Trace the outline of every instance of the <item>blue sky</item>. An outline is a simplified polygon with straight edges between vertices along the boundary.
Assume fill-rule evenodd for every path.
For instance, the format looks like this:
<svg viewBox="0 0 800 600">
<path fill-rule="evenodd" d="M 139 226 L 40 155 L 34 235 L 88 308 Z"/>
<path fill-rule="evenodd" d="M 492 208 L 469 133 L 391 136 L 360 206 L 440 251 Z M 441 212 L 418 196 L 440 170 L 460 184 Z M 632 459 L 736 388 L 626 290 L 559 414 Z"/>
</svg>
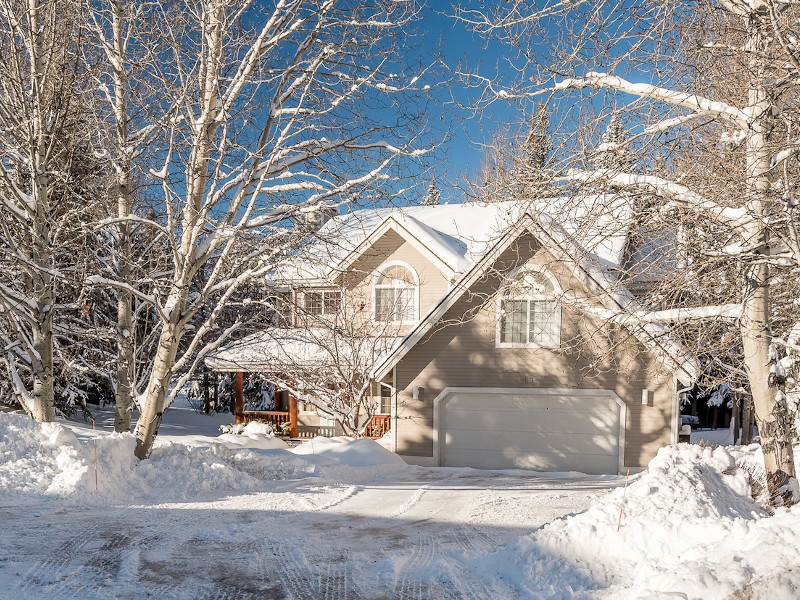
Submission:
<svg viewBox="0 0 800 600">
<path fill-rule="evenodd" d="M 471 90 L 461 81 L 454 79 L 436 93 L 444 103 L 439 114 L 431 114 L 431 126 L 439 136 L 449 133 L 441 153 L 437 154 L 433 170 L 445 200 L 457 201 L 460 196 L 457 189 L 446 189 L 461 183 L 465 176 L 474 177 L 480 166 L 484 152 L 480 145 L 491 141 L 497 127 L 518 123 L 525 115 L 514 103 L 496 103 L 481 116 L 457 104 L 471 106 L 476 98 L 476 90 Z M 452 16 L 453 12 L 449 2 L 433 1 L 425 10 L 423 22 L 425 51 L 433 52 L 441 45 L 444 52 L 444 60 L 453 69 L 460 65 L 464 69 L 471 71 L 477 70 L 483 75 L 493 77 L 503 66 L 503 54 L 509 50 L 497 42 L 490 43 L 474 35 Z"/>
</svg>

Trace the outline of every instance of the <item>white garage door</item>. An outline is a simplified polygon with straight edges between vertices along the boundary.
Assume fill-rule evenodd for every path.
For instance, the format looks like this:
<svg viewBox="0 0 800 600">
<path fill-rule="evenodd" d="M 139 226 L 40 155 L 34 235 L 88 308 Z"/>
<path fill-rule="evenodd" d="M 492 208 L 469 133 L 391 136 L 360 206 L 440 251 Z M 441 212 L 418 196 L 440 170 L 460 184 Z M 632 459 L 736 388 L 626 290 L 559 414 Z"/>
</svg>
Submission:
<svg viewBox="0 0 800 600">
<path fill-rule="evenodd" d="M 617 473 L 621 467 L 621 424 L 624 419 L 624 403 L 606 391 L 528 390 L 471 390 L 459 388 L 443 396 L 437 407 L 438 412 L 440 465 L 446 466 L 469 466 L 477 468 L 504 469 L 517 468 L 544 471 L 579 471 L 587 473 Z"/>
</svg>

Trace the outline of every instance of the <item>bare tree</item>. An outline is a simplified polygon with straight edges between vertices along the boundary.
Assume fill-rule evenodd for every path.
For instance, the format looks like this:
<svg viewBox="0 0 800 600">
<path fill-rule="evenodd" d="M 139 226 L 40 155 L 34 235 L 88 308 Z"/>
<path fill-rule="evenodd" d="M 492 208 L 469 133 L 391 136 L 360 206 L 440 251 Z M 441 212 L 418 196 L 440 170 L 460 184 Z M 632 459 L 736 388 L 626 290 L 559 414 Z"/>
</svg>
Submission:
<svg viewBox="0 0 800 600">
<path fill-rule="evenodd" d="M 608 318 L 669 322 L 678 327 L 710 320 L 735 324 L 741 353 L 741 366 L 754 402 L 773 502 L 790 501 L 795 474 L 778 340 L 785 325 L 773 297 L 787 278 L 796 277 L 800 264 L 795 193 L 797 166 L 797 79 L 800 69 L 791 27 L 798 17 L 795 3 L 781 0 L 713 0 L 691 4 L 644 0 L 630 3 L 602 2 L 549 3 L 538 9 L 520 1 L 461 11 L 459 16 L 480 32 L 515 45 L 520 52 L 508 55 L 523 78 L 515 81 L 480 80 L 487 90 L 482 99 L 532 98 L 545 93 L 559 118 L 558 176 L 559 194 L 611 189 L 630 198 L 639 232 L 649 231 L 649 241 L 639 240 L 661 259 L 634 262 L 618 281 L 647 281 L 644 269 L 667 268 L 670 277 L 649 277 L 649 296 L 641 301 L 647 310 Z M 602 143 L 603 157 L 590 151 Z M 557 44 L 548 42 L 558 30 Z M 589 227 L 593 218 L 589 213 L 584 220 Z M 620 123 L 629 129 L 623 136 Z"/>
<path fill-rule="evenodd" d="M 150 85 L 158 85 L 163 128 L 158 142 L 161 165 L 148 171 L 160 186 L 165 218 L 146 222 L 170 243 L 171 265 L 149 293 L 119 279 L 96 275 L 89 282 L 124 290 L 154 307 L 160 322 L 160 336 L 149 381 L 134 399 L 142 412 L 135 430 L 138 458 L 148 457 L 162 416 L 182 384 L 207 353 L 219 346 L 241 324 L 236 321 L 218 333 L 216 324 L 225 306 L 240 286 L 267 272 L 297 241 L 284 227 L 289 217 L 325 206 L 338 206 L 360 190 L 385 179 L 398 158 L 421 151 L 406 150 L 416 134 L 410 125 L 420 125 L 416 115 L 395 111 L 395 100 L 416 86 L 420 73 L 400 75 L 392 61 L 394 45 L 402 41 L 404 27 L 416 16 L 413 2 L 350 2 L 281 0 L 265 13 L 262 7 L 219 0 L 208 0 L 195 5 L 148 5 L 149 30 L 158 33 L 158 48 L 148 66 Z M 244 233 L 261 231 L 262 244 L 247 249 L 239 243 Z M 171 383 L 180 374 L 179 382 L 168 395 Z M 200 319 L 201 307 L 214 306 Z M 383 119 L 394 112 L 396 120 Z"/>
<path fill-rule="evenodd" d="M 249 338 L 244 348 L 249 360 L 259 361 L 264 378 L 277 388 L 287 390 L 298 400 L 314 407 L 320 414 L 337 422 L 346 436 L 359 437 L 364 435 L 374 416 L 380 410 L 378 385 L 369 375 L 380 359 L 400 341 L 396 329 L 387 323 L 377 324 L 366 317 L 357 296 L 349 293 L 345 302 L 330 301 L 328 295 L 335 294 L 337 299 L 343 297 L 339 291 L 306 290 L 304 306 L 295 307 L 295 328 L 271 327 Z"/>
<path fill-rule="evenodd" d="M 53 285 L 63 275 L 58 268 L 55 244 L 62 226 L 72 218 L 74 182 L 69 177 L 69 163 L 85 131 L 77 109 L 81 71 L 77 61 L 80 26 L 78 5 L 73 1 L 3 0 L 0 4 L 0 185 L 0 260 L 2 264 L 0 271 L 0 338 L 4 347 L 5 364 L 13 383 L 14 393 L 26 411 L 37 421 L 51 421 L 55 418 L 54 391 L 53 321 L 57 301 Z"/>
</svg>

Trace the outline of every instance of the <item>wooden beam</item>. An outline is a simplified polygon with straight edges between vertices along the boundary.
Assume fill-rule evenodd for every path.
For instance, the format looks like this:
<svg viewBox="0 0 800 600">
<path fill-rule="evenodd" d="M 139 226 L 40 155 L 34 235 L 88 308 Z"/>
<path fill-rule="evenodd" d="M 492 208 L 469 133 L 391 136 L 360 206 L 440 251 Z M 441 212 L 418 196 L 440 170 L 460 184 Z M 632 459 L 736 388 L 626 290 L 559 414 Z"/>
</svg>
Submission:
<svg viewBox="0 0 800 600">
<path fill-rule="evenodd" d="M 244 410 L 243 393 L 243 372 L 239 371 L 235 375 L 235 423 L 239 424 L 244 422 L 244 418 L 243 414 Z"/>
<path fill-rule="evenodd" d="M 298 418 L 298 405 L 297 400 L 290 392 L 289 397 L 289 406 L 290 428 L 290 435 L 293 439 L 299 437 Z"/>
</svg>

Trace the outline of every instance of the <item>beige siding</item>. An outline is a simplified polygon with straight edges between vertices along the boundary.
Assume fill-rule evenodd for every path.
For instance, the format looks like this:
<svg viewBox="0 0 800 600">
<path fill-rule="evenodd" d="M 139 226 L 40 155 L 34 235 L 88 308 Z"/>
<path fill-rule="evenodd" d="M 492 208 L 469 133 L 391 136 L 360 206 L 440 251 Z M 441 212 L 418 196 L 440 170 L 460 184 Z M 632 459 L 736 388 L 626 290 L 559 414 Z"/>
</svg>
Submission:
<svg viewBox="0 0 800 600">
<path fill-rule="evenodd" d="M 400 261 L 409 265 L 414 269 L 419 279 L 419 317 L 423 316 L 448 290 L 448 281 L 444 274 L 415 248 L 394 231 L 389 230 L 349 268 L 342 285 L 346 290 L 347 301 L 349 305 L 362 304 L 365 317 L 371 319 L 373 314 L 373 300 L 372 289 L 373 281 L 379 267 L 389 262 Z M 397 327 L 397 333 L 404 334 L 410 326 Z"/>
<path fill-rule="evenodd" d="M 495 297 L 502 275 L 526 263 L 546 267 L 558 280 L 563 290 L 589 298 L 587 290 L 559 263 L 530 236 L 524 236 L 502 255 L 493 268 L 453 306 L 442 321 L 457 324 L 436 328 L 414 347 L 397 366 L 398 402 L 398 453 L 426 457 L 433 456 L 433 400 L 445 387 L 564 388 L 605 389 L 614 391 L 627 405 L 627 415 L 624 462 L 628 466 L 645 466 L 661 446 L 669 443 L 673 393 L 672 374 L 654 360 L 626 329 L 605 323 L 566 304 L 562 305 L 561 348 L 496 348 L 497 303 Z M 654 392 L 653 406 L 643 406 L 641 402 L 643 388 Z M 411 399 L 412 386 L 421 386 L 423 391 L 418 402 Z M 487 397 L 487 410 L 491 410 L 491 399 Z M 471 315 L 467 321 L 461 315 Z"/>
</svg>

